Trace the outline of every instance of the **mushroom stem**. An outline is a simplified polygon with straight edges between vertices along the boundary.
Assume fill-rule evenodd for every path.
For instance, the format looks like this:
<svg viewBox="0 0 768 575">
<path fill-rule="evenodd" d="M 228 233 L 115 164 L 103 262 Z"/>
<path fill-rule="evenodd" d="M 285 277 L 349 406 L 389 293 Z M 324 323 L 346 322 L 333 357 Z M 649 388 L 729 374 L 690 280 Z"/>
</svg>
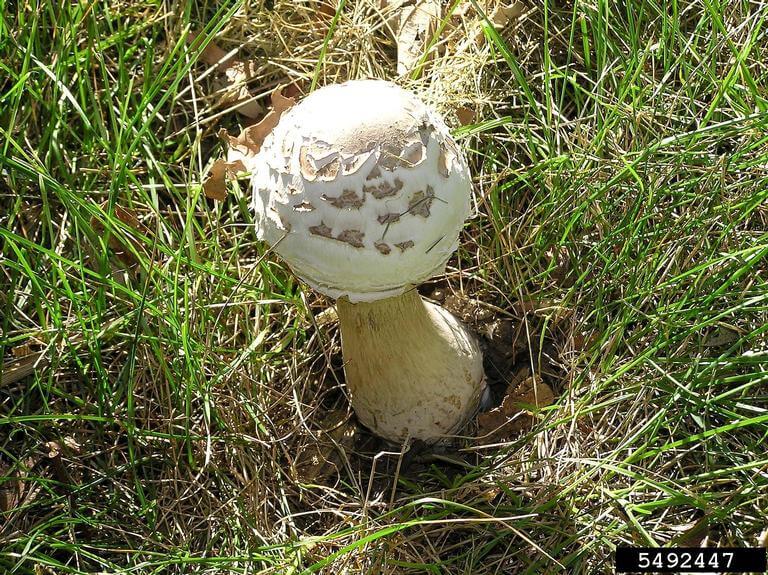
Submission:
<svg viewBox="0 0 768 575">
<path fill-rule="evenodd" d="M 484 387 L 482 356 L 476 339 L 459 320 L 442 308 L 423 300 L 414 288 L 401 295 L 372 302 L 351 303 L 344 297 L 336 302 L 341 331 L 346 381 L 358 419 L 378 435 L 395 442 L 403 442 L 410 438 L 432 442 L 457 431 L 477 409 Z"/>
</svg>

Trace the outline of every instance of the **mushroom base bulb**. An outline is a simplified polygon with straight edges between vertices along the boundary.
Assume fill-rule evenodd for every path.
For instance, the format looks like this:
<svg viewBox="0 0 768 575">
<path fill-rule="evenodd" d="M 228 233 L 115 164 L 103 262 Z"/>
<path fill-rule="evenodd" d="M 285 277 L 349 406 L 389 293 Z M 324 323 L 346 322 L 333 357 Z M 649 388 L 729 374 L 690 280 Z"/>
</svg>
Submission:
<svg viewBox="0 0 768 575">
<path fill-rule="evenodd" d="M 358 419 L 380 437 L 396 442 L 417 439 L 430 443 L 456 432 L 477 410 L 485 385 L 481 353 L 477 341 L 457 318 L 438 306 L 422 300 L 417 291 L 413 289 L 400 296 L 369 303 L 353 304 L 341 298 L 337 305 L 341 329 L 346 381 Z"/>
</svg>

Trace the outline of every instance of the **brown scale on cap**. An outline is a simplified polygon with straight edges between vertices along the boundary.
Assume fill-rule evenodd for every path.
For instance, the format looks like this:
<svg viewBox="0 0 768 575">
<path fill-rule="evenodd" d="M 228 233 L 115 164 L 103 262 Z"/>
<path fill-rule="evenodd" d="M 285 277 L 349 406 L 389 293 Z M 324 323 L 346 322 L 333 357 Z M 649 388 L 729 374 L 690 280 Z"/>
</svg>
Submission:
<svg viewBox="0 0 768 575">
<path fill-rule="evenodd" d="M 319 168 L 316 173 L 318 179 L 322 181 L 330 181 L 336 178 L 341 167 L 341 159 L 337 156 L 326 164 Z"/>
<path fill-rule="evenodd" d="M 379 167 L 378 164 L 375 164 L 366 178 L 368 181 L 379 178 L 381 176 L 381 172 Z"/>
<path fill-rule="evenodd" d="M 422 191 L 417 191 L 410 200 L 409 205 L 408 212 L 414 215 L 418 215 L 427 218 L 430 216 L 430 209 L 435 197 L 434 190 L 431 186 L 427 186 L 426 192 Z"/>
<path fill-rule="evenodd" d="M 332 229 L 326 225 L 322 221 L 321 224 L 317 226 L 310 226 L 309 231 L 311 234 L 329 238 L 333 238 L 332 233 Z"/>
<path fill-rule="evenodd" d="M 381 254 L 386 255 L 390 254 L 391 250 L 390 246 L 384 242 L 375 242 L 375 244 L 374 244 L 376 248 Z"/>
<path fill-rule="evenodd" d="M 301 147 L 299 154 L 299 159 L 300 169 L 303 177 L 308 180 L 314 181 L 316 175 L 316 171 L 312 165 L 308 157 L 308 151 L 307 147 Z"/>
<path fill-rule="evenodd" d="M 366 151 L 364 152 L 355 154 L 343 160 L 342 161 L 342 173 L 345 175 L 349 175 L 358 171 L 368 160 L 372 152 L 370 151 Z"/>
<path fill-rule="evenodd" d="M 311 234 L 346 243 L 353 246 L 353 247 L 360 248 L 364 246 L 363 242 L 364 234 L 362 231 L 353 229 L 345 230 L 335 237 L 332 234 L 332 229 L 322 222 L 321 224 L 316 226 L 310 226 L 309 229 L 310 234 Z"/>
<path fill-rule="evenodd" d="M 456 158 L 458 157 L 459 153 L 454 143 L 451 140 L 447 139 L 440 144 L 440 152 L 438 158 L 438 171 L 443 177 L 448 178 L 449 176 L 451 165 Z"/>
<path fill-rule="evenodd" d="M 407 240 L 409 241 L 406 241 L 394 244 L 396 247 L 400 249 L 401 253 L 407 251 L 405 250 L 411 248 L 416 244 L 411 240 Z"/>
<path fill-rule="evenodd" d="M 293 206 L 293 210 L 297 212 L 307 212 L 314 211 L 315 208 L 310 202 L 304 201 L 300 203 Z"/>
<path fill-rule="evenodd" d="M 336 197 L 330 197 L 326 195 L 322 195 L 322 199 L 329 202 L 333 206 L 340 209 L 359 209 L 363 204 L 365 200 L 364 197 L 360 197 L 353 190 L 344 190 L 340 196 Z"/>
<path fill-rule="evenodd" d="M 364 232 L 357 230 L 345 230 L 338 235 L 335 239 L 349 244 L 357 248 L 362 248 L 363 244 Z"/>
<path fill-rule="evenodd" d="M 377 218 L 378 222 L 383 225 L 388 224 L 395 223 L 400 220 L 401 214 L 396 212 L 392 212 L 382 215 Z"/>
<path fill-rule="evenodd" d="M 331 181 L 336 178 L 341 168 L 341 159 L 339 155 L 331 153 L 320 148 L 315 148 L 308 146 L 302 146 L 299 153 L 299 163 L 302 176 L 309 181 Z M 322 160 L 316 160 L 315 156 L 321 156 Z"/>
<path fill-rule="evenodd" d="M 377 199 L 393 196 L 401 190 L 403 186 L 403 182 L 397 177 L 394 181 L 394 186 L 385 181 L 382 182 L 374 186 L 364 186 L 363 189 L 365 193 L 370 193 Z"/>
<path fill-rule="evenodd" d="M 393 145 L 382 146 L 378 162 L 378 165 L 383 169 L 391 171 L 404 166 L 404 162 L 400 155 L 403 150 Z"/>
</svg>

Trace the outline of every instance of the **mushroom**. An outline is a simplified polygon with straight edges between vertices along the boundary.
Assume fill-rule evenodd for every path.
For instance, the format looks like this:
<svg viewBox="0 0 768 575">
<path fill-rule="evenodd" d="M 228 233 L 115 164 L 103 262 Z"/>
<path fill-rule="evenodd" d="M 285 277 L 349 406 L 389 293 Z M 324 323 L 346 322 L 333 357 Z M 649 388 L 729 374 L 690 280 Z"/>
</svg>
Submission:
<svg viewBox="0 0 768 575">
<path fill-rule="evenodd" d="M 253 175 L 253 207 L 258 238 L 267 241 L 303 282 L 337 300 L 346 383 L 359 421 L 380 436 L 397 443 L 413 439 L 433 442 L 457 431 L 476 410 L 485 388 L 482 357 L 477 341 L 460 321 L 440 307 L 422 299 L 414 286 L 444 271 L 447 260 L 457 247 L 459 233 L 470 211 L 471 178 L 468 165 L 441 118 L 411 93 L 385 80 L 359 80 L 320 88 L 283 114 L 278 125 L 264 141 Z"/>
</svg>

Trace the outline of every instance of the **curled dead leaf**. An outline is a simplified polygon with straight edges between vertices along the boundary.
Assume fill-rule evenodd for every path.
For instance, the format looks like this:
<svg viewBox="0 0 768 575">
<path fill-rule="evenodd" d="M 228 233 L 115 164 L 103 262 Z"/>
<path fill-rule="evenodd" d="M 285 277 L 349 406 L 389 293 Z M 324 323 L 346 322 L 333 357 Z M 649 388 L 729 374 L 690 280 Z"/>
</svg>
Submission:
<svg viewBox="0 0 768 575">
<path fill-rule="evenodd" d="M 475 119 L 475 111 L 468 107 L 462 106 L 457 109 L 456 112 L 457 117 L 461 125 L 464 126 L 474 123 Z"/>
<path fill-rule="evenodd" d="M 319 19 L 327 23 L 335 16 L 336 12 L 336 8 L 335 3 L 331 0 L 315 0 L 316 9 L 315 12 Z"/>
<path fill-rule="evenodd" d="M 295 105 L 295 98 L 287 97 L 282 94 L 283 87 L 279 86 L 271 95 L 272 108 L 261 121 L 242 130 L 238 136 L 233 137 L 223 131 L 224 136 L 229 145 L 227 161 L 233 163 L 240 160 L 246 168 L 252 167 L 254 158 L 259 151 L 265 139 L 278 123 L 282 113 Z"/>
<path fill-rule="evenodd" d="M 226 52 L 213 42 L 209 42 L 199 54 L 199 60 L 213 67 L 219 72 L 223 74 L 223 83 L 220 90 L 221 102 L 225 104 L 236 104 L 235 108 L 239 113 L 254 119 L 263 113 L 263 108 L 252 96 L 248 88 L 248 82 L 256 76 L 257 67 L 254 63 L 236 58 L 234 54 Z M 194 32 L 189 35 L 188 42 L 192 42 L 200 35 Z"/>
<path fill-rule="evenodd" d="M 397 73 L 401 75 L 407 74 L 415 69 L 427 51 L 431 48 L 430 43 L 436 31 L 441 17 L 442 7 L 439 0 L 417 0 L 415 5 L 401 6 L 400 11 L 400 17 L 396 35 L 397 49 Z"/>
<path fill-rule="evenodd" d="M 118 238 L 113 232 L 109 238 L 109 246 L 117 257 L 129 270 L 136 271 L 139 267 L 139 260 L 134 253 L 147 254 L 142 244 L 137 238 L 133 236 L 132 232 L 138 232 L 145 236 L 151 235 L 149 229 L 140 222 L 135 212 L 129 208 L 125 208 L 119 205 L 114 205 L 114 216 L 129 229 L 125 231 L 125 240 Z M 90 221 L 91 226 L 96 233 L 101 235 L 105 232 L 105 228 L 101 221 L 94 216 Z M 108 210 L 108 202 L 104 201 L 99 207 L 104 211 Z M 133 246 L 133 251 L 129 248 Z"/>
<path fill-rule="evenodd" d="M 214 162 L 209 171 L 210 174 L 203 183 L 203 190 L 206 197 L 219 201 L 223 201 L 227 198 L 226 180 L 228 177 L 232 178 L 236 177 L 237 173 L 247 171 L 241 160 L 230 162 L 220 159 Z"/>
<path fill-rule="evenodd" d="M 229 146 L 226 160 L 221 159 L 214 162 L 210 170 L 210 175 L 203 181 L 203 189 L 206 197 L 220 201 L 225 200 L 227 195 L 226 182 L 227 178 L 236 178 L 237 174 L 249 172 L 254 168 L 256 156 L 260 150 L 265 139 L 278 123 L 282 113 L 295 105 L 295 98 L 283 95 L 284 86 L 280 86 L 271 94 L 272 108 L 261 121 L 243 129 L 238 136 L 230 136 L 226 130 L 219 131 L 219 135 Z"/>
<path fill-rule="evenodd" d="M 553 391 L 547 384 L 532 376 L 527 376 L 521 383 L 516 376 L 508 387 L 501 405 L 489 411 L 478 415 L 478 429 L 480 437 L 500 440 L 508 437 L 515 433 L 531 429 L 535 421 L 535 411 L 552 404 L 555 398 Z"/>
<path fill-rule="evenodd" d="M 229 151 L 227 155 L 227 162 L 234 163 L 241 161 L 247 171 L 253 168 L 254 158 L 258 154 L 265 139 L 278 123 L 282 114 L 296 103 L 295 98 L 290 98 L 282 94 L 283 87 L 279 86 L 272 94 L 272 109 L 257 123 L 242 130 L 238 136 L 230 136 L 224 129 L 220 133 L 229 145 Z"/>
<path fill-rule="evenodd" d="M 497 30 L 502 30 L 522 16 L 524 9 L 522 2 L 514 2 L 509 5 L 499 4 L 492 13 L 489 19 Z"/>
</svg>

